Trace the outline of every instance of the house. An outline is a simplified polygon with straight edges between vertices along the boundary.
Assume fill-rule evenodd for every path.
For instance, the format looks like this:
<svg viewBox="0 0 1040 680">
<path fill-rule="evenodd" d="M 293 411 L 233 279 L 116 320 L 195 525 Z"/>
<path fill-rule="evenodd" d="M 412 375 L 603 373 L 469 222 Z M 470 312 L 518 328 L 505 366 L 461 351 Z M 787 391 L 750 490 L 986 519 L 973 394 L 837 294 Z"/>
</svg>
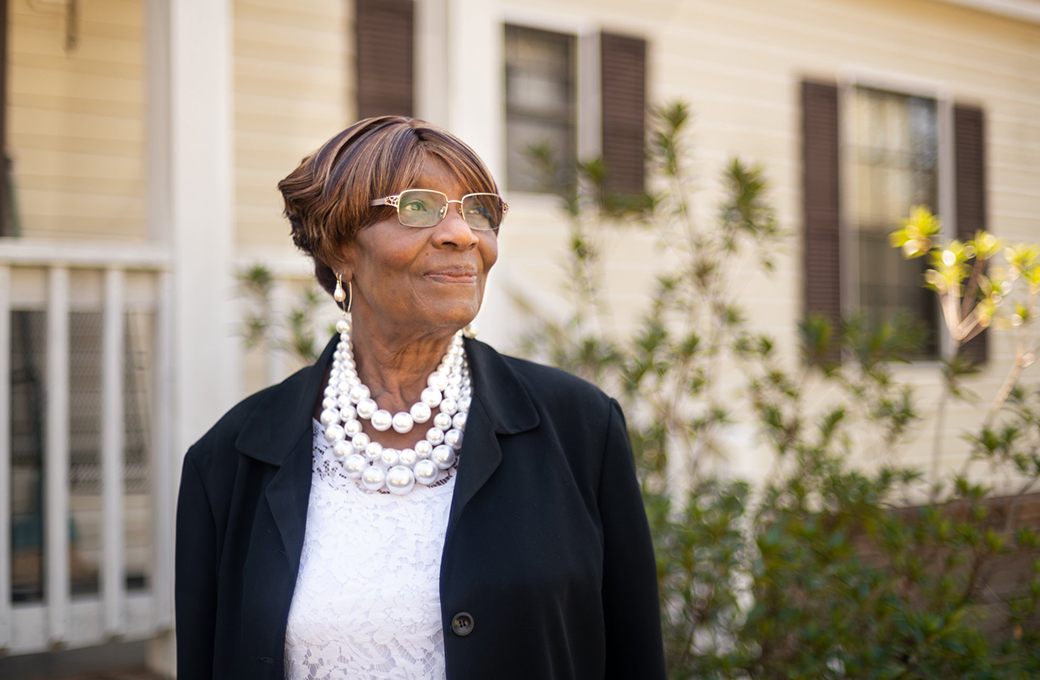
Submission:
<svg viewBox="0 0 1040 680">
<path fill-rule="evenodd" d="M 449 128 L 474 146 L 500 179 L 512 207 L 480 324 L 483 338 L 507 349 L 521 329 L 508 294 L 517 288 L 551 307 L 567 232 L 554 198 L 538 192 L 522 150 L 533 141 L 548 140 L 566 155 L 606 157 L 618 188 L 641 187 L 645 106 L 681 97 L 695 110 L 696 167 L 706 186 L 699 210 L 709 219 L 717 190 L 711 180 L 732 154 L 765 165 L 782 227 L 796 235 L 771 280 L 753 274 L 744 297 L 757 325 L 789 340 L 807 309 L 834 317 L 846 311 L 907 309 L 930 324 L 937 321 L 911 265 L 893 258 L 883 236 L 912 203 L 930 203 L 956 235 L 985 227 L 1008 241 L 1039 240 L 1040 227 L 1040 0 L 1006 0 L 285 0 L 2 0 L 3 94 L 0 123 L 9 162 L 0 208 L 0 594 L 0 676 L 119 663 L 145 665 L 172 676 L 172 523 L 181 456 L 231 403 L 292 370 L 291 361 L 243 347 L 235 273 L 259 261 L 276 273 L 274 307 L 283 314 L 309 275 L 308 263 L 291 248 L 275 183 L 321 142 L 359 117 L 384 112 L 412 114 Z M 646 233 L 617 233 L 606 267 L 608 291 L 621 327 L 637 319 L 660 257 Z M 1007 340 L 995 335 L 970 347 L 987 368 L 972 383 L 980 394 L 995 391 L 1011 351 Z M 939 345 L 901 373 L 927 394 L 937 389 Z M 733 453 L 732 472 L 749 475 L 758 465 L 753 449 Z M 949 413 L 950 422 L 969 422 L 978 415 L 967 407 Z M 923 463 L 928 453 L 908 451 L 909 463 Z"/>
</svg>

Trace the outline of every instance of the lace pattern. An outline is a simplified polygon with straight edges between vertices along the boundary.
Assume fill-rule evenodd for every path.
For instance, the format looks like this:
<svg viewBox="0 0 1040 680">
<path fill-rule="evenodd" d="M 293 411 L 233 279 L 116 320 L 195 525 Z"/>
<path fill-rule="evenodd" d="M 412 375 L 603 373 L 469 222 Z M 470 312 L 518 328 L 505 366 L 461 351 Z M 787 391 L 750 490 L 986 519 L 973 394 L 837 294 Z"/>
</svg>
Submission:
<svg viewBox="0 0 1040 680">
<path fill-rule="evenodd" d="M 285 651 L 285 677 L 289 680 L 333 680 L 361 678 L 414 679 L 445 678 L 444 649 L 439 592 L 439 570 L 455 478 L 454 472 L 435 486 L 417 488 L 403 496 L 367 492 L 343 473 L 341 464 L 325 440 L 319 423 L 315 420 L 312 480 L 300 568 L 287 623 Z"/>
</svg>

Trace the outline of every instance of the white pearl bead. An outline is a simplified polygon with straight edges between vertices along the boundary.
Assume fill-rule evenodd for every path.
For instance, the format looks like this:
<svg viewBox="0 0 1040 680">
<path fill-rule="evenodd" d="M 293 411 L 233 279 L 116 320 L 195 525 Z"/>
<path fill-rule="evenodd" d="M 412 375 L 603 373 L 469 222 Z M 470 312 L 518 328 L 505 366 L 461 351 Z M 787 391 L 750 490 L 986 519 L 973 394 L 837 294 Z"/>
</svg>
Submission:
<svg viewBox="0 0 1040 680">
<path fill-rule="evenodd" d="M 462 432 L 457 429 L 450 429 L 445 434 L 445 444 L 449 446 L 454 450 L 457 451 L 461 448 L 462 440 Z"/>
<path fill-rule="evenodd" d="M 422 403 L 430 407 L 431 409 L 438 406 L 442 399 L 442 393 L 437 389 L 432 387 L 428 387 L 423 390 L 420 398 Z"/>
<path fill-rule="evenodd" d="M 414 469 L 414 474 L 417 482 L 426 485 L 434 483 L 438 476 L 438 469 L 435 463 L 429 459 L 425 459 L 417 462 Z"/>
<path fill-rule="evenodd" d="M 359 421 L 354 419 L 350 419 L 344 423 L 343 428 L 347 436 L 353 437 L 362 431 L 362 427 Z"/>
<path fill-rule="evenodd" d="M 344 439 L 345 435 L 344 428 L 337 424 L 330 424 L 325 430 L 325 436 L 328 441 L 333 444 Z"/>
<path fill-rule="evenodd" d="M 339 414 L 338 410 L 326 409 L 321 412 L 319 420 L 323 425 L 328 426 L 339 422 Z"/>
<path fill-rule="evenodd" d="M 336 401 L 338 408 L 342 409 L 348 407 L 353 408 L 353 403 L 347 393 L 340 393 Z"/>
<path fill-rule="evenodd" d="M 356 420 L 356 409 L 352 406 L 348 405 L 339 409 L 340 416 L 344 422 L 351 420 Z"/>
<path fill-rule="evenodd" d="M 325 396 L 331 397 L 335 398 L 338 394 L 338 392 L 334 386 L 330 385 L 325 388 L 324 393 Z"/>
<path fill-rule="evenodd" d="M 361 476 L 362 483 L 365 488 L 371 491 L 377 491 L 385 485 L 386 474 L 381 468 L 374 466 L 368 466 L 363 472 Z"/>
<path fill-rule="evenodd" d="M 417 402 L 411 407 L 410 412 L 411 417 L 415 423 L 424 423 L 428 421 L 432 414 L 432 408 L 426 404 L 421 402 Z"/>
<path fill-rule="evenodd" d="M 439 413 L 434 417 L 433 422 L 434 426 L 442 430 L 449 430 L 453 422 L 451 416 L 445 413 Z"/>
<path fill-rule="evenodd" d="M 460 395 L 464 397 L 471 396 L 472 392 L 472 388 L 468 385 L 464 384 L 460 388 Z"/>
<path fill-rule="evenodd" d="M 371 441 L 369 436 L 363 432 L 359 432 L 352 436 L 352 444 L 356 449 L 361 450 L 365 449 Z"/>
<path fill-rule="evenodd" d="M 448 398 L 457 400 L 460 395 L 461 390 L 459 386 L 455 385 L 447 385 L 443 392 L 444 396 Z"/>
<path fill-rule="evenodd" d="M 428 430 L 426 436 L 427 441 L 435 446 L 441 444 L 443 441 L 444 435 L 444 431 L 435 427 Z"/>
<path fill-rule="evenodd" d="M 396 495 L 402 495 L 411 491 L 415 484 L 415 477 L 412 470 L 403 466 L 398 465 L 390 468 L 386 475 L 385 483 L 389 491 Z"/>
<path fill-rule="evenodd" d="M 392 418 L 391 424 L 395 431 L 402 434 L 409 432 L 413 429 L 413 421 L 412 416 L 405 412 L 397 412 Z"/>
<path fill-rule="evenodd" d="M 446 470 L 451 467 L 454 462 L 456 457 L 455 452 L 450 446 L 445 445 L 441 445 L 434 448 L 433 452 L 430 459 L 440 470 Z"/>
<path fill-rule="evenodd" d="M 337 389 L 340 393 L 344 393 L 348 392 L 351 386 L 348 381 L 346 377 L 342 377 L 335 382 Z"/>
<path fill-rule="evenodd" d="M 378 409 L 371 416 L 371 423 L 374 428 L 379 431 L 386 431 L 391 427 L 392 421 L 392 416 L 386 409 Z"/>
<path fill-rule="evenodd" d="M 433 445 L 427 440 L 424 439 L 416 442 L 415 447 L 414 446 L 417 456 L 421 459 L 429 458 L 433 449 Z"/>
<path fill-rule="evenodd" d="M 470 410 L 472 402 L 472 397 L 467 395 L 459 398 L 458 403 L 457 401 L 459 411 L 463 412 L 467 412 Z"/>
<path fill-rule="evenodd" d="M 390 448 L 384 448 L 381 454 L 381 462 L 386 468 L 390 468 L 399 465 L 400 461 L 400 454 L 396 449 Z"/>
<path fill-rule="evenodd" d="M 351 443 L 344 440 L 340 440 L 334 446 L 334 451 L 337 456 L 342 457 L 350 456 L 355 453 L 355 448 Z"/>
<path fill-rule="evenodd" d="M 342 318 L 336 322 L 336 330 L 340 333 L 348 333 L 351 329 L 351 324 L 346 318 Z"/>
<path fill-rule="evenodd" d="M 323 398 L 322 405 L 323 409 L 338 408 L 338 404 L 337 399 L 327 396 Z"/>
<path fill-rule="evenodd" d="M 459 386 L 462 382 L 462 378 L 461 373 L 452 373 L 448 379 L 449 384 L 455 386 Z"/>
<path fill-rule="evenodd" d="M 359 418 L 364 419 L 369 419 L 378 409 L 376 402 L 370 398 L 366 397 L 359 401 L 356 406 L 356 410 Z"/>
<path fill-rule="evenodd" d="M 454 428 L 461 431 L 464 431 L 467 418 L 466 412 L 460 411 L 453 416 L 452 423 Z"/>
<path fill-rule="evenodd" d="M 448 378 L 444 373 L 438 372 L 433 372 L 428 379 L 428 386 L 440 391 L 442 391 L 448 385 Z"/>
<path fill-rule="evenodd" d="M 400 451 L 399 460 L 400 464 L 412 468 L 419 459 L 415 449 L 407 448 Z"/>
<path fill-rule="evenodd" d="M 458 405 L 455 399 L 446 398 L 441 401 L 440 406 L 441 412 L 450 416 L 454 414 L 458 409 Z"/>
<path fill-rule="evenodd" d="M 349 396 L 352 403 L 356 404 L 362 400 L 368 398 L 370 395 L 370 390 L 365 386 L 361 384 L 349 388 Z"/>
<path fill-rule="evenodd" d="M 381 459 L 383 449 L 382 445 L 377 442 L 370 442 L 365 448 L 365 457 L 370 461 L 376 461 Z"/>
<path fill-rule="evenodd" d="M 343 463 L 345 475 L 353 479 L 359 479 L 368 464 L 364 457 L 356 453 L 346 457 Z"/>
</svg>

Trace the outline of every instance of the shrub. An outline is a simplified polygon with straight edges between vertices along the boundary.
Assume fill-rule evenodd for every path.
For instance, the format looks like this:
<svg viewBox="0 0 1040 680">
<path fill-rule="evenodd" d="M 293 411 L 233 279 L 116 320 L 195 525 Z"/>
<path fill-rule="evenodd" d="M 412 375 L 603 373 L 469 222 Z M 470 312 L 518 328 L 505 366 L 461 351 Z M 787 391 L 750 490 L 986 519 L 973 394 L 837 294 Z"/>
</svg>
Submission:
<svg viewBox="0 0 1040 680">
<path fill-rule="evenodd" d="M 659 192 L 639 200 L 617 201 L 603 192 L 601 161 L 579 163 L 579 182 L 562 196 L 571 236 L 566 258 L 571 311 L 564 321 L 552 320 L 518 295 L 517 300 L 532 316 L 533 331 L 522 342 L 522 352 L 573 371 L 617 393 L 625 405 L 657 553 L 666 651 L 672 678 L 1023 678 L 1040 676 L 1040 568 L 1038 536 L 1020 512 L 1040 476 L 1040 390 L 1017 383 L 1037 352 L 1030 330 L 1040 278 L 1040 248 L 1026 244 L 1003 250 L 1008 266 L 987 276 L 987 266 L 1002 250 L 995 238 L 983 232 L 967 243 L 938 244 L 938 220 L 924 208 L 916 210 L 892 238 L 907 256 L 932 256 L 927 282 L 939 296 L 949 334 L 937 420 L 935 460 L 947 401 L 972 398 L 962 380 L 973 368 L 957 357 L 959 346 L 985 328 L 1012 327 L 1019 338 L 1015 359 L 979 430 L 964 435 L 970 453 L 963 469 L 945 476 L 894 464 L 898 456 L 870 456 L 870 451 L 895 452 L 922 423 L 914 392 L 894 378 L 893 366 L 913 354 L 922 337 L 921 329 L 898 318 L 877 324 L 850 317 L 837 329 L 814 317 L 801 322 L 798 347 L 781 347 L 777 340 L 753 329 L 732 285 L 755 267 L 768 272 L 784 240 L 768 201 L 764 170 L 735 159 L 722 172 L 725 193 L 715 219 L 703 225 L 693 218 L 687 139 L 690 115 L 684 104 L 656 108 L 647 150 Z M 651 230 L 679 264 L 660 275 L 637 329 L 625 338 L 606 334 L 599 276 L 604 231 L 629 223 Z M 761 484 L 712 476 L 710 462 L 730 445 L 734 424 L 752 424 L 775 459 Z M 1011 485 L 998 491 L 971 480 L 978 464 L 1007 472 Z M 738 386 L 722 379 L 726 366 L 737 368 Z M 532 154 L 549 168 L 552 157 L 544 147 Z"/>
</svg>

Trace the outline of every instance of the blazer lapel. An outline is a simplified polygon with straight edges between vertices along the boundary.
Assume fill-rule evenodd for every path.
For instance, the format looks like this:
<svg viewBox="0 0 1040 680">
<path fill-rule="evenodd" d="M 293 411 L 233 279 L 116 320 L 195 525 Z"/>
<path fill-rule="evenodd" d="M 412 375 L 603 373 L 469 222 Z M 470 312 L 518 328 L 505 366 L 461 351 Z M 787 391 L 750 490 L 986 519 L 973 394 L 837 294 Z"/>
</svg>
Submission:
<svg viewBox="0 0 1040 680">
<path fill-rule="evenodd" d="M 316 363 L 292 376 L 272 391 L 272 396 L 255 410 L 236 442 L 237 448 L 248 456 L 278 467 L 266 486 L 265 495 L 284 547 L 284 551 L 293 574 L 297 574 L 303 543 L 312 472 L 313 432 L 312 420 L 314 404 L 323 390 L 325 374 L 339 338 L 335 334 Z"/>
<path fill-rule="evenodd" d="M 476 340 L 466 340 L 466 350 L 473 380 L 473 401 L 467 420 L 449 518 L 447 533 L 448 538 L 465 507 L 495 473 L 502 460 L 500 435 L 510 435 L 536 428 L 540 421 L 538 413 L 525 387 L 501 355 L 489 346 Z"/>
</svg>

